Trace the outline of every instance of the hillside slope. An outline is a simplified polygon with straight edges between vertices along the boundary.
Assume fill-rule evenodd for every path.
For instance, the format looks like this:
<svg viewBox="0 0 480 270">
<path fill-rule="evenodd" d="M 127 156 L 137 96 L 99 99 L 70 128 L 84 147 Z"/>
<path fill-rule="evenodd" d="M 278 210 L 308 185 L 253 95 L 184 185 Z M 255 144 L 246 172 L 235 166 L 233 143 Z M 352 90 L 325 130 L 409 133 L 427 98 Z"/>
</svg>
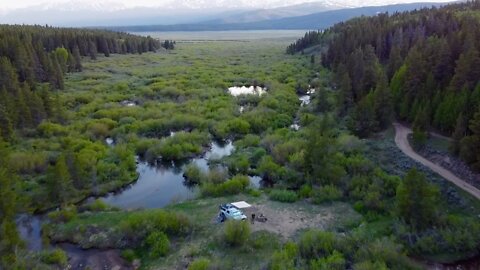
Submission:
<svg viewBox="0 0 480 270">
<path fill-rule="evenodd" d="M 194 24 L 158 25 L 130 26 L 111 27 L 108 29 L 123 31 L 139 32 L 150 31 L 216 31 L 239 30 L 245 30 L 290 29 L 321 29 L 329 27 L 336 23 L 360 16 L 370 16 L 386 12 L 393 13 L 440 5 L 439 3 L 414 3 L 412 4 L 404 4 L 381 6 L 376 6 L 335 10 L 322 12 L 301 16 L 245 23 L 213 23 L 209 22 Z"/>
<path fill-rule="evenodd" d="M 323 64 L 335 71 L 341 98 L 340 102 L 343 106 L 342 113 L 350 114 L 351 128 L 358 136 L 366 136 L 373 131 L 381 130 L 387 126 L 391 109 L 398 119 L 413 123 L 414 137 L 419 145 L 425 141 L 425 130 L 433 128 L 453 137 L 451 151 L 459 155 L 475 169 L 480 170 L 480 80 L 480 46 L 477 42 L 480 38 L 480 1 L 466 3 L 450 5 L 437 9 L 431 9 L 388 15 L 384 14 L 368 18 L 359 18 L 338 24 L 323 32 L 311 32 L 288 48 L 289 53 L 298 52 L 315 45 L 324 45 Z"/>
</svg>

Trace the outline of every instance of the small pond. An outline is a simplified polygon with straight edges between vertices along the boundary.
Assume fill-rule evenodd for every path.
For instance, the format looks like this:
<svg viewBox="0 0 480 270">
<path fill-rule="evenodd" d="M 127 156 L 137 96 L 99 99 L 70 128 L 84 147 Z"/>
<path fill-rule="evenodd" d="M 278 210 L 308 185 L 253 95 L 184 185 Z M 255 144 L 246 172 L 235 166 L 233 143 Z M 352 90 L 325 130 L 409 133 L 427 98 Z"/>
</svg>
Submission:
<svg viewBox="0 0 480 270">
<path fill-rule="evenodd" d="M 301 127 L 299 124 L 295 123 L 293 124 L 289 127 L 293 130 L 298 131 Z"/>
<path fill-rule="evenodd" d="M 244 86 L 238 87 L 240 86 L 236 86 L 228 88 L 229 93 L 233 96 L 248 95 L 257 95 L 262 96 L 262 95 L 267 93 L 267 89 L 266 87 L 254 86 Z"/>
<path fill-rule="evenodd" d="M 302 95 L 304 96 L 300 96 L 299 99 L 301 101 L 301 105 L 302 107 L 305 106 L 309 105 L 311 101 L 311 96 L 309 95 Z"/>
<path fill-rule="evenodd" d="M 41 233 L 42 221 L 42 217 L 37 215 L 34 216 L 26 214 L 22 214 L 18 216 L 16 221 L 17 225 L 17 229 L 21 237 L 26 243 L 26 247 L 30 250 L 36 251 L 40 251 L 43 247 Z"/>
<path fill-rule="evenodd" d="M 151 164 L 145 161 L 138 160 L 137 170 L 139 174 L 139 180 L 120 192 L 113 193 L 102 199 L 108 204 L 124 209 L 151 208 L 159 208 L 164 207 L 170 203 L 179 202 L 195 198 L 198 193 L 198 187 L 190 187 L 184 184 L 185 179 L 183 174 L 186 164 L 163 163 Z M 210 149 L 203 157 L 194 159 L 190 162 L 195 164 L 204 171 L 208 170 L 208 160 L 215 159 L 230 155 L 234 148 L 233 144 L 229 142 L 223 145 L 213 141 Z"/>
<path fill-rule="evenodd" d="M 313 93 L 314 95 L 316 91 L 316 89 L 314 88 L 309 88 L 306 92 L 306 94 L 302 95 L 299 96 L 299 100 L 301 101 L 301 106 L 303 107 L 309 105 L 311 101 Z"/>
<path fill-rule="evenodd" d="M 110 146 L 113 146 L 114 144 L 114 142 L 113 138 L 109 137 L 108 136 L 105 140 L 106 144 Z"/>
<path fill-rule="evenodd" d="M 138 105 L 135 101 L 128 100 L 124 100 L 120 102 L 121 105 L 127 107 L 134 107 Z"/>
</svg>

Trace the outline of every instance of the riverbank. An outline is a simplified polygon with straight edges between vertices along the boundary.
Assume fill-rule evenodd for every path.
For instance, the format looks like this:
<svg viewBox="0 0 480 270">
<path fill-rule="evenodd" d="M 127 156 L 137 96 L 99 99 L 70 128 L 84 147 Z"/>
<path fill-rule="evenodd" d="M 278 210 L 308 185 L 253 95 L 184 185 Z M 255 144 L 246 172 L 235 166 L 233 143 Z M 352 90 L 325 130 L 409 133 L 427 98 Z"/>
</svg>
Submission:
<svg viewBox="0 0 480 270">
<path fill-rule="evenodd" d="M 163 210 L 128 211 L 89 213 L 80 214 L 77 219 L 61 224 L 54 225 L 51 236 L 54 241 L 67 241 L 79 244 L 80 246 L 94 248 L 110 246 L 128 248 L 132 248 L 131 243 L 121 242 L 116 236 L 125 235 L 125 220 L 131 220 L 133 216 L 137 216 L 141 222 L 135 234 L 143 234 L 144 228 L 148 228 L 150 218 L 139 218 L 149 213 L 159 213 L 164 211 L 182 215 L 189 220 L 192 227 L 187 234 L 171 237 L 172 252 L 162 259 L 153 259 L 148 256 L 148 252 L 141 248 L 135 249 L 135 254 L 143 263 L 142 267 L 160 269 L 185 268 L 193 261 L 198 258 L 206 255 L 221 259 L 223 266 L 233 265 L 237 268 L 252 269 L 261 269 L 269 262 L 264 259 L 270 257 L 276 249 L 286 241 L 294 239 L 302 230 L 315 228 L 323 230 L 334 230 L 346 227 L 350 224 L 359 222 L 360 216 L 346 203 L 338 203 L 316 206 L 304 201 L 288 204 L 272 201 L 264 194 L 258 197 L 244 194 L 219 198 L 206 198 L 198 199 L 168 206 Z M 252 235 L 246 251 L 223 247 L 221 240 L 224 225 L 216 222 L 216 217 L 218 213 L 218 205 L 225 203 L 245 200 L 254 206 L 257 211 L 263 213 L 267 218 L 266 223 L 258 222 L 251 225 Z M 250 249 L 257 251 L 252 253 Z"/>
</svg>

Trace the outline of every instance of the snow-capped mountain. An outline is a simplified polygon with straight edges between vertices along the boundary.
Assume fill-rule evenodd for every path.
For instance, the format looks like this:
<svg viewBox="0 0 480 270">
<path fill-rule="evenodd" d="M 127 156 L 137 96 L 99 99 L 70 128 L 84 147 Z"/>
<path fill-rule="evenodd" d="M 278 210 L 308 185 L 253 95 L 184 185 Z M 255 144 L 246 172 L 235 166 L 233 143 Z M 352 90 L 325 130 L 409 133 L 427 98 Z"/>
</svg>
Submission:
<svg viewBox="0 0 480 270">
<path fill-rule="evenodd" d="M 323 1 L 321 2 L 311 2 L 288 6 L 269 9 L 260 9 L 249 11 L 232 16 L 226 15 L 204 23 L 214 24 L 217 23 L 245 23 L 266 20 L 279 19 L 288 17 L 301 16 L 324 11 L 341 9 L 346 8 L 352 7 L 347 5 L 341 5 L 333 2 Z"/>
<path fill-rule="evenodd" d="M 30 6 L 29 9 L 36 8 L 39 10 L 48 11 L 48 10 L 65 11 L 80 11 L 103 12 L 114 12 L 119 10 L 123 10 L 129 8 L 124 4 L 117 1 L 96 1 L 80 0 L 60 1 L 54 1 L 44 2 L 40 4 L 34 6 Z"/>
<path fill-rule="evenodd" d="M 105 26 L 128 25 L 166 24 L 194 23 L 198 22 L 217 23 L 240 23 L 267 20 L 306 15 L 324 11 L 365 6 L 372 6 L 383 5 L 401 2 L 415 2 L 415 0 L 260 0 L 134 0 L 108 0 L 104 1 L 90 0 L 46 0 L 40 1 L 30 0 L 10 1 L 0 7 L 0 23 L 29 24 L 45 24 L 63 26 Z M 427 1 L 439 1 L 435 0 L 423 0 Z"/>
</svg>

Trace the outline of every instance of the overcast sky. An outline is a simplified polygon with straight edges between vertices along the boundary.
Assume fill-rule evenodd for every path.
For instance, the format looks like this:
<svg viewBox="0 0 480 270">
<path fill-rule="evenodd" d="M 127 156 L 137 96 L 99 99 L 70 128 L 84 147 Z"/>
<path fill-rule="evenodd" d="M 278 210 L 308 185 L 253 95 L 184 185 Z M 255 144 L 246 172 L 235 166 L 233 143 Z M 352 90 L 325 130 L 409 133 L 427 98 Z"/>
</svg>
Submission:
<svg viewBox="0 0 480 270">
<path fill-rule="evenodd" d="M 0 7 L 7 9 L 14 9 L 45 4 L 54 4 L 58 3 L 60 5 L 64 3 L 72 2 L 72 0 L 5 0 L 0 0 Z M 225 2 L 225 6 L 231 3 L 245 2 L 250 5 L 263 6 L 269 5 L 274 6 L 284 6 L 290 4 L 288 3 L 294 4 L 308 2 L 315 2 L 319 0 L 255 0 L 251 1 L 235 0 L 216 0 L 216 2 Z M 108 0 L 108 2 L 112 2 L 119 3 L 127 7 L 155 7 L 167 5 L 174 5 L 176 1 L 174 0 Z M 73 0 L 74 1 L 95 3 L 96 2 L 106 2 L 99 0 Z M 185 2 L 207 2 L 209 1 L 195 0 L 186 0 Z"/>
<path fill-rule="evenodd" d="M 312 13 L 319 9 L 327 10 L 367 6 L 376 6 L 400 3 L 423 2 L 446 2 L 450 0 L 0 0 L 0 24 L 45 24 L 57 26 L 93 26 L 166 24 L 193 23 L 207 21 L 238 12 L 244 12 L 248 10 L 269 9 L 310 2 L 317 2 L 321 4 Z M 303 10 L 299 13 L 295 8 L 289 9 L 280 14 L 291 12 L 291 16 L 297 16 L 309 14 L 310 8 L 302 6 Z M 261 14 L 257 16 L 259 21 L 268 18 Z"/>
<path fill-rule="evenodd" d="M 221 5 L 223 2 L 225 6 L 231 6 L 232 4 L 239 5 L 243 5 L 246 7 L 259 7 L 259 8 L 284 6 L 307 2 L 340 2 L 346 4 L 351 3 L 352 6 L 373 5 L 377 5 L 397 3 L 418 2 L 447 2 L 450 0 L 350 0 L 303 0 L 212 0 Z M 99 0 L 73 0 L 76 2 L 100 3 L 105 2 L 118 3 L 126 7 L 134 7 L 138 6 L 147 7 L 155 7 L 168 5 L 173 6 L 178 1 L 172 0 L 109 0 L 105 1 Z M 72 2 L 72 0 L 6 0 L 0 0 L 0 8 L 9 10 L 41 5 L 43 4 L 52 5 L 58 4 L 59 5 Z M 189 2 L 193 4 L 204 3 L 209 3 L 209 1 L 203 0 L 180 0 L 183 2 Z"/>
</svg>

